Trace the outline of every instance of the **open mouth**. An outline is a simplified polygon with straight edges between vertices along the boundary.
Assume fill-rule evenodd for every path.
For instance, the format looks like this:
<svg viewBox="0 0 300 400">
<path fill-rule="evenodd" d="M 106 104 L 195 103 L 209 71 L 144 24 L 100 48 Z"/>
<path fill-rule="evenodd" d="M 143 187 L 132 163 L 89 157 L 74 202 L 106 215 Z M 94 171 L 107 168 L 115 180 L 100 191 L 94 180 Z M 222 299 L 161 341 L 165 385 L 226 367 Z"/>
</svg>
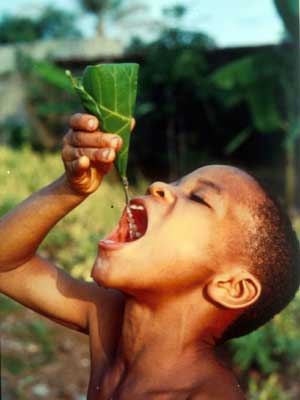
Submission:
<svg viewBox="0 0 300 400">
<path fill-rule="evenodd" d="M 148 224 L 148 219 L 146 210 L 141 200 L 131 200 L 129 206 L 129 210 L 125 208 L 122 215 L 117 227 L 109 236 L 105 238 L 105 243 L 123 243 L 132 242 L 137 240 L 143 236 L 146 232 Z"/>
</svg>

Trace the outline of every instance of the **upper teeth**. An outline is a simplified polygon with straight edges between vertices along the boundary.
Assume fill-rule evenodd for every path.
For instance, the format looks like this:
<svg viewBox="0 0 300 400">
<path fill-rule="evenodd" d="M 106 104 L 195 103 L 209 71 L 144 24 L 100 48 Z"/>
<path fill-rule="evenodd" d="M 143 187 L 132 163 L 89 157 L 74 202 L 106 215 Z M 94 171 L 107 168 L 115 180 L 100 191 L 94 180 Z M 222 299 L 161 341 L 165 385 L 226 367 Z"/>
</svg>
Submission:
<svg viewBox="0 0 300 400">
<path fill-rule="evenodd" d="M 142 205 L 133 204 L 129 206 L 131 207 L 129 208 L 136 210 L 144 210 L 144 206 Z"/>
</svg>

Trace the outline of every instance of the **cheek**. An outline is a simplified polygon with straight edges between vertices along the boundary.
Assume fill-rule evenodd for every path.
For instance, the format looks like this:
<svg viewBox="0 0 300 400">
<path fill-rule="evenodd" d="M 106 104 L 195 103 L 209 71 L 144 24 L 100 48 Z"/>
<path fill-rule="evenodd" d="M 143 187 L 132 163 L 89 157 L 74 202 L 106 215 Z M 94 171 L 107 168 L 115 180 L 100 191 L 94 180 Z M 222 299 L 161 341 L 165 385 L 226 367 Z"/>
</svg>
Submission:
<svg viewBox="0 0 300 400">
<path fill-rule="evenodd" d="M 153 268 L 151 273 L 159 275 L 160 278 L 168 280 L 170 285 L 174 285 L 175 282 L 179 283 L 184 281 L 192 283 L 197 281 L 202 278 L 210 268 L 214 256 L 214 252 L 212 240 L 212 235 L 207 226 L 201 231 L 186 221 L 179 227 L 169 225 L 160 230 L 160 234 L 152 243 L 152 256 Z"/>
</svg>

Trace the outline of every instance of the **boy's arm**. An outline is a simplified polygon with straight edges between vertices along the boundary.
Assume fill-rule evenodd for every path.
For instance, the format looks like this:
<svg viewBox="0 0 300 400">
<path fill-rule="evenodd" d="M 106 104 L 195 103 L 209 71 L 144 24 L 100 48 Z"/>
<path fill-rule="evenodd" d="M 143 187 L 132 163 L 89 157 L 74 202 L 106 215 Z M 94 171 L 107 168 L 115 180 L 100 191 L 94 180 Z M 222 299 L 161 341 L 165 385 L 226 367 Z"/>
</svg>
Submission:
<svg viewBox="0 0 300 400">
<path fill-rule="evenodd" d="M 106 290 L 98 288 L 95 284 L 81 282 L 75 280 L 50 263 L 36 255 L 37 248 L 51 228 L 62 218 L 98 188 L 104 175 L 111 168 L 116 152 L 121 148 L 121 139 L 115 135 L 104 134 L 97 130 L 98 122 L 93 116 L 77 114 L 70 121 L 71 128 L 65 137 L 62 156 L 65 167 L 65 174 L 60 178 L 46 187 L 35 193 L 0 220 L 0 291 L 38 312 L 62 323 L 83 331 L 87 331 L 87 321 L 89 310 L 106 295 Z"/>
</svg>

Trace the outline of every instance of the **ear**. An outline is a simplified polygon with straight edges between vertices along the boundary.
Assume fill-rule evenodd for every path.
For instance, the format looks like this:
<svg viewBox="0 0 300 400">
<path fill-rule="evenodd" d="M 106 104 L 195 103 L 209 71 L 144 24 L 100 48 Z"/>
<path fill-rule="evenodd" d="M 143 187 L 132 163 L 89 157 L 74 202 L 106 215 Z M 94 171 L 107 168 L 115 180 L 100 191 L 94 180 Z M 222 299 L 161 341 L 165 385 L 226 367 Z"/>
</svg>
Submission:
<svg viewBox="0 0 300 400">
<path fill-rule="evenodd" d="M 207 284 L 206 291 L 209 298 L 214 302 L 226 308 L 233 309 L 241 309 L 249 306 L 255 303 L 258 299 L 261 293 L 261 285 L 258 279 L 248 271 L 241 268 L 237 268 L 228 273 L 218 274 Z"/>
</svg>

